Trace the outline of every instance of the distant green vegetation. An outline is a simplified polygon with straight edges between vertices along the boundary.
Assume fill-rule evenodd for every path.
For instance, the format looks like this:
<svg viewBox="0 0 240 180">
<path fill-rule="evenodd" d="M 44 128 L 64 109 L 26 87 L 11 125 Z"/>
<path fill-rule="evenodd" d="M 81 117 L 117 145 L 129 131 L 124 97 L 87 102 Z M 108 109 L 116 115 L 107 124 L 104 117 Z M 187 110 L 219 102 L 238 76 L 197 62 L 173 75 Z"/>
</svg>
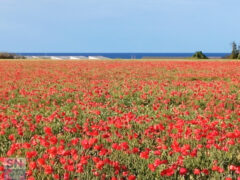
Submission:
<svg viewBox="0 0 240 180">
<path fill-rule="evenodd" d="M 197 59 L 208 59 L 208 58 L 205 54 L 204 55 L 202 51 L 197 51 L 192 57 L 192 58 Z"/>
<path fill-rule="evenodd" d="M 234 41 L 232 44 L 232 50 L 231 54 L 226 58 L 233 59 L 240 59 L 240 43 L 237 48 L 237 45 Z"/>
<path fill-rule="evenodd" d="M 12 53 L 8 53 L 2 52 L 4 53 L 0 53 L 0 59 L 24 59 L 25 57 L 24 56 L 20 56 Z"/>
</svg>

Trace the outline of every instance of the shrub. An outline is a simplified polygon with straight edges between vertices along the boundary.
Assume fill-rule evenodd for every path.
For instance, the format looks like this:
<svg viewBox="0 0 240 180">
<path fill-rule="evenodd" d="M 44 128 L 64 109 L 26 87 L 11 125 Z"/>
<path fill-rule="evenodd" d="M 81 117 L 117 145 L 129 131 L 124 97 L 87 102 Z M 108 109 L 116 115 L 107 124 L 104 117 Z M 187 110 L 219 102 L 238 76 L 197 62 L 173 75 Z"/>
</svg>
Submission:
<svg viewBox="0 0 240 180">
<path fill-rule="evenodd" d="M 192 57 L 192 58 L 199 59 L 208 59 L 208 58 L 205 54 L 204 55 L 202 51 L 199 51 L 195 53 Z"/>
<path fill-rule="evenodd" d="M 0 53 L 0 59 L 24 59 L 25 57 L 24 56 L 20 56 L 12 53 L 7 53 L 3 52 L 5 53 Z"/>
</svg>

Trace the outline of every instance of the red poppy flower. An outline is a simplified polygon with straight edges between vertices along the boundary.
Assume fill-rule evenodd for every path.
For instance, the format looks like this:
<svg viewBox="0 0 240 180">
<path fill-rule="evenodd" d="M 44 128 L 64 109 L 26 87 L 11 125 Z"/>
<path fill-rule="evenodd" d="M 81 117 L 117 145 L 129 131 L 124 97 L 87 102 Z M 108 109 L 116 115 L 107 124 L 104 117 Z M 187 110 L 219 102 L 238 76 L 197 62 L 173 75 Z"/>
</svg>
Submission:
<svg viewBox="0 0 240 180">
<path fill-rule="evenodd" d="M 161 176 L 171 176 L 175 173 L 173 169 L 169 168 L 167 169 L 166 169 L 162 171 L 161 172 Z"/>
</svg>

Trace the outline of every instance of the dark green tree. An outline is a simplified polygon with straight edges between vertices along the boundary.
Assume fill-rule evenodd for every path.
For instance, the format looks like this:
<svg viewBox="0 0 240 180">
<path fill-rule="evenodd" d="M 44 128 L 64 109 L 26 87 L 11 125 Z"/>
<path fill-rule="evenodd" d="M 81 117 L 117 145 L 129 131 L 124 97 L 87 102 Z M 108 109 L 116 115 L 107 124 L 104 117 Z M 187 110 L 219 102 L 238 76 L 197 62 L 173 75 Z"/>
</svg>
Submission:
<svg viewBox="0 0 240 180">
<path fill-rule="evenodd" d="M 239 43 L 238 50 L 238 55 L 237 59 L 240 59 L 240 45 Z"/>
<path fill-rule="evenodd" d="M 231 59 L 237 59 L 239 54 L 239 48 L 238 50 L 237 45 L 234 41 L 232 44 L 232 52 L 230 56 Z"/>
<path fill-rule="evenodd" d="M 192 57 L 192 58 L 197 59 L 208 59 L 208 58 L 205 54 L 204 55 L 202 51 L 197 51 Z"/>
<path fill-rule="evenodd" d="M 240 44 L 239 42 L 238 49 L 238 59 L 240 59 Z"/>
</svg>

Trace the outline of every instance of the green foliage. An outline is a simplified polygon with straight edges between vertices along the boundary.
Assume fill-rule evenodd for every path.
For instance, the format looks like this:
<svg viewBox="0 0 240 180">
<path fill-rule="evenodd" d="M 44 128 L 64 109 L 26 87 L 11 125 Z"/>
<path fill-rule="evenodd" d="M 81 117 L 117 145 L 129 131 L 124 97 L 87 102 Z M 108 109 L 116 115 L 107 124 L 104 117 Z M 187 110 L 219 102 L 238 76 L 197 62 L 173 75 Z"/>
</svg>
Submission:
<svg viewBox="0 0 240 180">
<path fill-rule="evenodd" d="M 8 53 L 2 52 L 4 53 L 0 53 L 0 59 L 24 59 L 24 57 L 22 56 L 17 55 L 12 53 Z"/>
<path fill-rule="evenodd" d="M 237 49 L 237 45 L 234 41 L 232 44 L 232 52 L 230 56 L 227 58 L 232 59 L 239 59 L 240 57 L 240 47 L 239 45 Z"/>
<path fill-rule="evenodd" d="M 192 57 L 192 58 L 199 59 L 208 59 L 208 58 L 205 54 L 204 55 L 202 51 L 199 51 L 195 53 Z"/>
</svg>

